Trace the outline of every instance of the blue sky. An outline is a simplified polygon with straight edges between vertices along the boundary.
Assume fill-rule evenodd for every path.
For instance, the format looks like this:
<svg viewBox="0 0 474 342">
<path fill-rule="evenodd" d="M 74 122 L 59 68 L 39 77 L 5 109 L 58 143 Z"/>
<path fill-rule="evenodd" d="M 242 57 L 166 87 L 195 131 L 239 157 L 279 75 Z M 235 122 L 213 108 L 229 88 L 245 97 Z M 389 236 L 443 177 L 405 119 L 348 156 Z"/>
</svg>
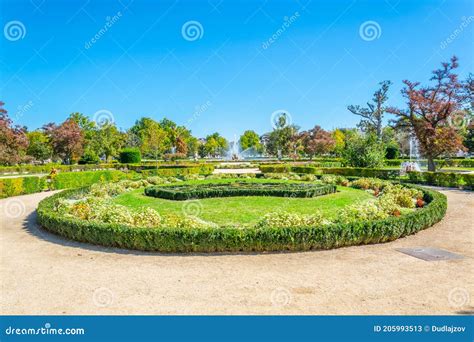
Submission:
<svg viewBox="0 0 474 342">
<path fill-rule="evenodd" d="M 293 122 L 305 129 L 318 124 L 327 129 L 354 126 L 359 120 L 345 109 L 350 104 L 362 104 L 369 99 L 380 81 L 388 79 L 394 82 L 390 95 L 390 104 L 403 105 L 399 92 L 402 79 L 426 81 L 434 68 L 454 54 L 460 58 L 460 75 L 464 77 L 473 69 L 474 3 L 466 0 L 438 1 L 389 0 L 381 1 L 307 1 L 230 1 L 224 0 L 192 1 L 110 0 L 97 1 L 1 0 L 0 17 L 4 35 L 0 39 L 0 97 L 15 122 L 33 129 L 52 121 L 61 122 L 72 112 L 81 112 L 92 117 L 100 110 L 108 110 L 120 128 L 129 128 L 140 116 L 149 116 L 159 120 L 165 116 L 189 127 L 197 137 L 218 131 L 230 139 L 249 128 L 263 133 L 271 130 L 271 114 L 279 110 L 289 111 Z M 197 37 L 183 31 L 183 26 L 190 21 L 197 22 Z M 19 37 L 14 31 L 15 21 L 21 23 Z M 360 30 L 368 24 L 368 31 Z"/>
</svg>

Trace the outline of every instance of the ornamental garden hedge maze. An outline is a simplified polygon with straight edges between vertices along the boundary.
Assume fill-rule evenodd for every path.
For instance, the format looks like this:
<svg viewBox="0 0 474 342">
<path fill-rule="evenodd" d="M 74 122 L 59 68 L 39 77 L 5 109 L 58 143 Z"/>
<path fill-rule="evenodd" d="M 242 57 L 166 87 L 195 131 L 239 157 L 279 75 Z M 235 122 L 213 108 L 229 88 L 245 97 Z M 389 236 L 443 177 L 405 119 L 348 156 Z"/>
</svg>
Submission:
<svg viewBox="0 0 474 342">
<path fill-rule="evenodd" d="M 282 197 L 305 198 L 314 197 L 336 192 L 336 186 L 331 184 L 325 185 L 316 184 L 276 183 L 261 183 L 236 182 L 228 184 L 214 184 L 192 185 L 166 186 L 152 186 L 145 188 L 145 195 L 172 200 L 178 200 L 199 199 L 217 197 L 252 196 L 273 196 Z"/>
</svg>

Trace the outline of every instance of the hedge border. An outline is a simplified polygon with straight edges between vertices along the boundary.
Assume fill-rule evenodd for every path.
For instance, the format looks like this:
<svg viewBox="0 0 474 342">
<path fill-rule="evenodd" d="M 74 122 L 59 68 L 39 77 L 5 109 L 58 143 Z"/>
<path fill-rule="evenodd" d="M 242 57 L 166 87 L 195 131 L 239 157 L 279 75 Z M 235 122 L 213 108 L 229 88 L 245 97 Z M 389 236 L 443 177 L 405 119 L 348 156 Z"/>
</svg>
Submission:
<svg viewBox="0 0 474 342">
<path fill-rule="evenodd" d="M 437 191 L 416 187 L 423 192 L 425 200 L 428 204 L 423 208 L 399 217 L 391 217 L 383 220 L 379 220 L 346 224 L 335 224 L 319 227 L 263 228 L 251 228 L 241 229 L 233 227 L 190 229 L 168 228 L 133 228 L 118 224 L 93 223 L 74 218 L 65 218 L 52 211 L 54 203 L 59 197 L 67 197 L 78 193 L 85 189 L 78 189 L 61 192 L 43 200 L 39 203 L 37 221 L 43 228 L 51 232 L 72 240 L 110 247 L 114 247 L 127 249 L 168 253 L 181 253 L 198 252 L 202 253 L 217 252 L 260 252 L 283 251 L 299 251 L 328 249 L 354 245 L 369 244 L 387 242 L 412 234 L 429 227 L 438 222 L 444 217 L 447 207 L 447 197 Z"/>
<path fill-rule="evenodd" d="M 244 188 L 228 185 L 230 184 L 214 184 L 212 187 L 206 184 L 191 186 L 184 185 L 172 186 L 149 186 L 145 188 L 145 195 L 147 196 L 172 200 L 180 200 L 199 199 L 221 197 L 244 196 L 267 196 L 284 197 L 307 198 L 320 196 L 336 192 L 336 185 L 330 185 L 305 184 L 293 183 L 253 183 L 239 182 L 239 184 L 250 184 L 253 188 Z M 268 187 L 270 185 L 275 187 Z"/>
</svg>

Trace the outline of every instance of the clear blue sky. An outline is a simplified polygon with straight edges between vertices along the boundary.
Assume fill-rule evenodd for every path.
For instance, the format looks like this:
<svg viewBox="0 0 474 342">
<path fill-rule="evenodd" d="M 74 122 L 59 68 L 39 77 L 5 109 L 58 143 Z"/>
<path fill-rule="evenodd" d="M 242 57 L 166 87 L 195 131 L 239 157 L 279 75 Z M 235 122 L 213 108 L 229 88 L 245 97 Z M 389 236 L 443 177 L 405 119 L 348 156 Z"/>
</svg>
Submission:
<svg viewBox="0 0 474 342">
<path fill-rule="evenodd" d="M 305 129 L 318 124 L 327 129 L 354 126 L 359 120 L 345 109 L 350 104 L 362 104 L 369 99 L 380 81 L 388 79 L 394 82 L 390 95 L 390 103 L 396 105 L 404 103 L 399 94 L 402 79 L 426 81 L 434 68 L 454 54 L 460 58 L 460 74 L 464 77 L 473 69 L 474 2 L 466 0 L 434 1 L 393 0 L 365 1 L 304 0 L 290 1 L 233 1 L 221 0 L 197 1 L 105 0 L 101 1 L 73 0 L 1 0 L 1 26 L 4 30 L 0 40 L 1 63 L 0 97 L 15 122 L 33 129 L 52 121 L 61 122 L 72 112 L 81 112 L 92 117 L 98 110 L 109 110 L 120 128 L 129 128 L 140 116 L 150 116 L 159 121 L 164 116 L 190 127 L 194 134 L 201 137 L 218 130 L 229 139 L 250 128 L 261 134 L 271 130 L 271 114 L 280 108 L 290 112 L 293 122 Z M 182 28 L 189 21 L 197 21 L 202 27 L 202 35 L 183 37 Z M 360 34 L 360 26 L 367 21 L 377 22 L 376 36 Z M 21 21 L 20 38 L 6 28 L 11 21 Z M 107 17 L 113 22 L 104 33 L 98 33 L 106 26 Z M 99 38 L 94 44 L 90 41 L 97 33 Z M 276 39 L 269 44 L 272 34 Z"/>
</svg>

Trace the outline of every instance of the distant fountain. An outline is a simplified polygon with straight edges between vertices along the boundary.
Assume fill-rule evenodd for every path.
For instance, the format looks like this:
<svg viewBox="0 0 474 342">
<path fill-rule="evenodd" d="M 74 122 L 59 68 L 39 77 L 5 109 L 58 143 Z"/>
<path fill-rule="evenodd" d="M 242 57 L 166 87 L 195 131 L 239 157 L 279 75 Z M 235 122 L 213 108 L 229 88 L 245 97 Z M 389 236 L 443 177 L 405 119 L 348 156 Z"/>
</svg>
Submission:
<svg viewBox="0 0 474 342">
<path fill-rule="evenodd" d="M 403 162 L 401 165 L 401 174 L 403 175 L 411 171 L 421 172 L 419 161 L 420 154 L 419 153 L 418 141 L 415 136 L 411 135 L 410 134 L 409 143 L 409 161 L 407 162 Z"/>
<path fill-rule="evenodd" d="M 263 158 L 262 153 L 253 147 L 248 148 L 243 151 L 241 147 L 236 135 L 234 135 L 234 141 L 230 142 L 230 147 L 225 156 L 225 160 L 236 161 L 246 160 L 259 159 Z"/>
</svg>

